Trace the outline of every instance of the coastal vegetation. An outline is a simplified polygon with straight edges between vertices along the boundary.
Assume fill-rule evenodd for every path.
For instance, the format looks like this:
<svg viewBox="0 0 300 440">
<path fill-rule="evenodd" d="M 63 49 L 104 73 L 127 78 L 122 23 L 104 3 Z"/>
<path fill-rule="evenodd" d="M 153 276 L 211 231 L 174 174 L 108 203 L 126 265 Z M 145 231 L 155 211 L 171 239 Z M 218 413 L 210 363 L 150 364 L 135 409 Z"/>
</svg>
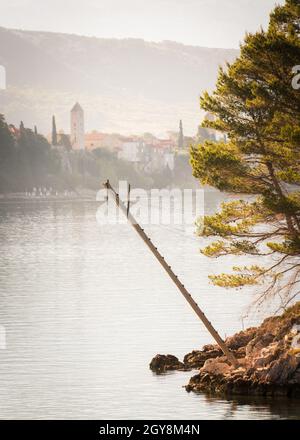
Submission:
<svg viewBox="0 0 300 440">
<path fill-rule="evenodd" d="M 247 35 L 241 47 L 241 53 L 235 62 L 220 70 L 216 87 L 213 93 L 203 93 L 200 107 L 214 116 L 204 123 L 205 127 L 216 129 L 227 134 L 228 142 L 207 141 L 191 147 L 191 162 L 194 176 L 204 184 L 208 184 L 222 191 L 247 195 L 242 200 L 225 203 L 215 215 L 206 216 L 201 234 L 210 241 L 202 251 L 207 257 L 245 256 L 254 262 L 247 266 L 234 267 L 232 273 L 214 274 L 209 277 L 215 285 L 227 288 L 240 288 L 244 286 L 263 285 L 258 303 L 278 295 L 282 308 L 298 297 L 300 278 L 300 190 L 300 93 L 293 85 L 294 67 L 300 63 L 300 5 L 298 0 L 287 0 L 284 6 L 277 6 L 271 15 L 268 29 Z"/>
<path fill-rule="evenodd" d="M 24 191 L 35 186 L 51 184 L 52 182 L 51 177 L 59 175 L 60 169 L 60 161 L 57 152 L 51 149 L 50 145 L 44 137 L 25 127 L 21 121 L 18 137 L 14 135 L 10 127 L 6 122 L 3 115 L 0 115 L 0 192 L 5 193 L 5 192 Z"/>
</svg>

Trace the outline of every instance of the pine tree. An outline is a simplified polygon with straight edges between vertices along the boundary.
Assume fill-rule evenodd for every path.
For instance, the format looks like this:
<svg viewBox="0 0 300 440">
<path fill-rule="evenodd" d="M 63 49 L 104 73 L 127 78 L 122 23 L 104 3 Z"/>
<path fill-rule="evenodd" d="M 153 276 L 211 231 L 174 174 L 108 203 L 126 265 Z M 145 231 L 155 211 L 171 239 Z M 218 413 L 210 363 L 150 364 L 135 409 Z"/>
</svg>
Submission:
<svg viewBox="0 0 300 440">
<path fill-rule="evenodd" d="M 259 301 L 278 293 L 285 305 L 298 295 L 300 279 L 300 193 L 297 189 L 300 184 L 300 93 L 292 87 L 293 66 L 299 64 L 300 56 L 299 21 L 300 5 L 298 0 L 287 0 L 285 5 L 276 7 L 270 18 L 270 24 L 267 32 L 262 31 L 246 36 L 239 58 L 225 70 L 221 69 L 215 91 L 211 94 L 205 93 L 201 99 L 201 107 L 215 116 L 215 121 L 206 121 L 205 126 L 226 132 L 230 142 L 206 142 L 192 148 L 191 159 L 194 174 L 202 183 L 214 186 L 220 190 L 248 194 L 256 198 L 252 201 L 241 200 L 223 204 L 221 211 L 204 219 L 203 236 L 220 238 L 206 247 L 202 252 L 209 257 L 218 257 L 228 255 L 247 255 L 255 258 L 255 264 L 248 267 L 235 267 L 233 273 L 214 275 L 210 277 L 214 284 L 225 287 L 239 287 L 265 283 L 266 287 L 262 290 Z M 265 265 L 257 265 L 257 257 L 265 258 Z"/>
</svg>

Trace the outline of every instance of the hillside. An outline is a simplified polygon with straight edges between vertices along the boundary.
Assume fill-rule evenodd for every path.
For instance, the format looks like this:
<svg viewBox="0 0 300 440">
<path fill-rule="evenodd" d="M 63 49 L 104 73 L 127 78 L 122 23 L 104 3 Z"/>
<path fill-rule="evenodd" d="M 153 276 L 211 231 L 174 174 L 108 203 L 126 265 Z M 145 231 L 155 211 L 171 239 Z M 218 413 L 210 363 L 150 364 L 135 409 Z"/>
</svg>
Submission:
<svg viewBox="0 0 300 440">
<path fill-rule="evenodd" d="M 187 46 L 177 43 L 167 41 L 155 43 L 134 39 L 105 39 L 53 33 L 12 30 L 0 28 L 0 64 L 5 66 L 7 73 L 8 89 L 1 93 L 1 106 L 0 111 L 5 113 L 8 120 L 16 123 L 21 119 L 30 127 L 36 122 L 41 131 L 49 132 L 50 126 L 50 118 L 53 113 L 57 115 L 58 126 L 68 130 L 69 120 L 69 109 L 76 100 L 80 101 L 86 112 L 87 129 L 95 129 L 127 133 L 151 131 L 157 133 L 166 130 L 177 129 L 178 119 L 183 118 L 187 134 L 195 132 L 200 116 L 198 98 L 202 90 L 213 88 L 217 76 L 218 66 L 234 59 L 239 52 L 235 50 L 215 49 Z"/>
</svg>

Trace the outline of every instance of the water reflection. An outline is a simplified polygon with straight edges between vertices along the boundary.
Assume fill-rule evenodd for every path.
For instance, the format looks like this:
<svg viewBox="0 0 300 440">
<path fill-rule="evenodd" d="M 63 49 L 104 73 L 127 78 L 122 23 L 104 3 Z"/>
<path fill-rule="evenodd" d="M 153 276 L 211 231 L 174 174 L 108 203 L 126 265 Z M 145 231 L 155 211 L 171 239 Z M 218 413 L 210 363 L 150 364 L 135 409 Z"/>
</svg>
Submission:
<svg viewBox="0 0 300 440">
<path fill-rule="evenodd" d="M 0 418 L 119 418 L 182 419 L 299 418 L 299 405 L 293 402 L 272 402 L 244 399 L 229 401 L 186 393 L 182 387 L 188 382 L 191 373 L 177 373 L 159 377 L 152 374 L 147 365 L 156 353 L 171 353 L 180 356 L 211 341 L 210 337 L 136 235 L 128 226 L 99 226 L 96 221 L 97 204 L 93 202 L 43 202 L 28 203 L 0 203 L 0 244 L 1 248 L 0 271 L 0 324 L 6 327 L 7 350 L 0 350 Z M 212 271 L 211 262 L 199 253 L 200 239 L 168 228 L 149 227 L 148 232 L 223 336 L 241 330 L 241 317 L 251 298 L 251 292 L 227 293 L 208 284 L 207 274 Z M 224 262 L 215 261 L 213 270 L 224 270 Z M 255 324 L 254 319 L 246 321 L 245 325 Z M 217 202 L 210 199 L 211 210 Z"/>
</svg>

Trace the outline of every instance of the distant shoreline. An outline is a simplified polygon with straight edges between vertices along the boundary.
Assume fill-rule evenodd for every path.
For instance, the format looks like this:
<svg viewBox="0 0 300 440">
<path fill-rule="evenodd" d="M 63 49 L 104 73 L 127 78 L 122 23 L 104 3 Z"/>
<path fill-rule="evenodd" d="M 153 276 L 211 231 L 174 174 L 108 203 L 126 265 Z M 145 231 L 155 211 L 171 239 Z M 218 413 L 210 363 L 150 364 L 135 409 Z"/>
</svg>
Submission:
<svg viewBox="0 0 300 440">
<path fill-rule="evenodd" d="M 96 201 L 96 193 L 90 194 L 81 194 L 75 195 L 77 194 L 63 195 L 63 194 L 55 196 L 56 195 L 34 196 L 28 196 L 24 193 L 13 193 L 9 194 L 0 194 L 0 203 L 13 202 L 30 202 L 28 203 L 37 202 L 48 202 L 52 201 L 57 202 L 68 201 Z"/>
</svg>

